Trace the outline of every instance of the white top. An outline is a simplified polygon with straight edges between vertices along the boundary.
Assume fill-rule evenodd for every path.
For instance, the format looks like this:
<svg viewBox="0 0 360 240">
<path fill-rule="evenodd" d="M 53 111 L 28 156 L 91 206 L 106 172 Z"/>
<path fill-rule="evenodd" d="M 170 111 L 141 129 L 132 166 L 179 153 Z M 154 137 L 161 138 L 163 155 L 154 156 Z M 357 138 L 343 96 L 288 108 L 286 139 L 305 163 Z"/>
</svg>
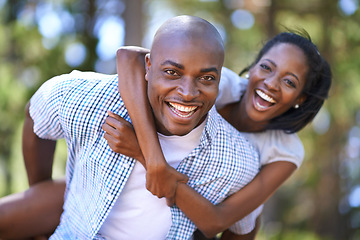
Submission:
<svg viewBox="0 0 360 240">
<path fill-rule="evenodd" d="M 244 78 L 241 78 L 239 75 L 227 68 L 223 67 L 221 73 L 221 77 L 219 85 L 219 91 L 218 96 L 215 103 L 216 108 L 219 109 L 230 103 L 236 102 L 240 100 L 241 97 L 245 91 L 248 84 L 248 79 Z"/>
<path fill-rule="evenodd" d="M 137 161 L 128 181 L 101 228 L 99 234 L 107 239 L 141 239 L 145 240 L 160 239 L 165 239 L 171 225 L 171 212 L 169 207 L 167 206 L 165 197 L 160 199 L 149 192 L 146 188 L 146 171 L 142 165 Z M 192 150 L 200 144 L 200 138 L 205 126 L 205 120 L 203 123 L 188 134 L 184 136 L 167 136 L 158 134 L 161 147 L 166 160 L 172 167 L 176 168 L 183 158 L 189 155 Z"/>
<path fill-rule="evenodd" d="M 259 151 L 260 161 L 261 165 L 265 165 L 273 162 L 282 161 L 286 161 L 295 164 L 298 169 L 301 165 L 304 157 L 304 150 L 303 145 L 297 134 L 287 134 L 281 130 L 267 130 L 267 131 L 256 133 L 243 133 L 246 139 L 248 139 L 255 147 Z"/>
<path fill-rule="evenodd" d="M 264 165 L 272 162 L 281 161 L 286 161 L 294 163 L 299 168 L 304 158 L 304 150 L 303 145 L 297 134 L 288 134 L 281 130 L 268 130 L 258 133 L 243 133 L 246 138 L 255 146 L 259 153 L 261 165 Z M 221 78 L 219 86 L 219 93 L 215 105 L 219 109 L 223 107 L 227 104 L 239 101 L 247 86 L 248 80 L 240 77 L 235 73 L 224 67 L 222 70 Z"/>
</svg>

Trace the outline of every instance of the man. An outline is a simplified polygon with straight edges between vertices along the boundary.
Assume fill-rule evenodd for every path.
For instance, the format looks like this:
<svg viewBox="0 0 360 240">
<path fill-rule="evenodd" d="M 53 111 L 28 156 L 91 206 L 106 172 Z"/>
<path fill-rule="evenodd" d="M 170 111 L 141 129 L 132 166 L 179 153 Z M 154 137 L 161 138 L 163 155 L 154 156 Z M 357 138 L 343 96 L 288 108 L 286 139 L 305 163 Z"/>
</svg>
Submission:
<svg viewBox="0 0 360 240">
<path fill-rule="evenodd" d="M 117 77 L 93 73 L 74 72 L 69 74 L 56 77 L 43 84 L 30 101 L 29 114 L 24 127 L 24 152 L 29 178 L 31 184 L 51 178 L 52 157 L 56 140 L 65 136 L 68 147 L 68 159 L 66 171 L 66 179 L 67 185 L 63 212 L 60 224 L 51 239 L 91 239 L 95 238 L 134 239 L 189 239 L 196 227 L 174 206 L 171 213 L 164 199 L 158 199 L 145 189 L 145 168 L 134 159 L 113 152 L 107 144 L 102 127 L 109 110 L 130 121 L 117 88 Z M 214 203 L 218 203 L 250 182 L 257 172 L 259 165 L 257 153 L 226 121 L 219 116 L 213 106 L 217 95 L 221 69 L 224 57 L 224 48 L 220 36 L 213 26 L 204 20 L 196 17 L 180 16 L 169 20 L 161 26 L 156 35 L 149 55 L 146 59 L 148 95 L 163 148 L 167 161 L 181 172 L 189 176 L 189 185 Z"/>
</svg>

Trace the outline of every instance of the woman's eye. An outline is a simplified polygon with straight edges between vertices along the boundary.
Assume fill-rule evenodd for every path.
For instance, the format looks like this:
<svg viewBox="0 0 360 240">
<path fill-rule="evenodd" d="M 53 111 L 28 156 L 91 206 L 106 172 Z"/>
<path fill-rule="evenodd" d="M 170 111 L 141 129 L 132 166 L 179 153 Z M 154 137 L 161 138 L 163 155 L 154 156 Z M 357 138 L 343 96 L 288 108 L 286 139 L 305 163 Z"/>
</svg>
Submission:
<svg viewBox="0 0 360 240">
<path fill-rule="evenodd" d="M 170 75 L 177 76 L 178 76 L 177 72 L 173 70 L 165 70 L 166 73 Z"/>
<path fill-rule="evenodd" d="M 264 64 L 260 64 L 260 67 L 265 70 L 270 71 L 271 71 L 271 69 L 268 65 Z"/>
<path fill-rule="evenodd" d="M 296 87 L 295 83 L 289 79 L 285 79 L 283 80 L 287 83 L 286 84 L 294 88 Z"/>
</svg>

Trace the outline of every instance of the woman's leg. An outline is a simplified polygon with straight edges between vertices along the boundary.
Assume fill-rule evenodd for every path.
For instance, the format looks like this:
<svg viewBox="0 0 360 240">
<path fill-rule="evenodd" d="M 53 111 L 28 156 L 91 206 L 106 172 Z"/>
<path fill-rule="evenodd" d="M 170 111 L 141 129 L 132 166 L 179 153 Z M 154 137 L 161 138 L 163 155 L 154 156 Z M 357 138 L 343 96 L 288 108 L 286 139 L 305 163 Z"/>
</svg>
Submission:
<svg viewBox="0 0 360 240">
<path fill-rule="evenodd" d="M 256 219 L 256 223 L 255 227 L 253 231 L 247 234 L 243 235 L 237 235 L 228 230 L 224 231 L 222 235 L 221 240 L 254 240 L 259 229 L 261 224 L 260 217 L 260 216 Z"/>
<path fill-rule="evenodd" d="M 59 223 L 62 210 L 65 188 L 66 184 L 64 179 L 59 180 L 51 180 L 39 183 L 32 186 L 27 190 L 23 192 L 13 194 L 0 199 L 0 239 L 18 239 L 49 234 L 53 232 Z"/>
<path fill-rule="evenodd" d="M 221 240 L 254 240 L 259 229 L 261 224 L 260 219 L 260 215 L 256 220 L 256 224 L 254 230 L 251 232 L 247 234 L 243 235 L 239 235 L 235 234 L 228 230 L 226 230 L 222 233 L 221 238 Z M 217 240 L 220 238 L 215 237 L 210 239 L 205 237 L 199 230 L 196 230 L 194 234 L 194 240 Z"/>
</svg>

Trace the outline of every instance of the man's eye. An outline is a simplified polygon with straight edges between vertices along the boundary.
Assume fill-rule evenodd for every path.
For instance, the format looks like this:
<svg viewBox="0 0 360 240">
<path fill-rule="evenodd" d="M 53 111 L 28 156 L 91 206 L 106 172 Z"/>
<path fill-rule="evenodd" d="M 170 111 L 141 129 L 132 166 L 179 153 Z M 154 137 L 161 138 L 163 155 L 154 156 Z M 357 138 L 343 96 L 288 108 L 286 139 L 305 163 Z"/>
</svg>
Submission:
<svg viewBox="0 0 360 240">
<path fill-rule="evenodd" d="M 215 77 L 211 76 L 204 76 L 200 77 L 201 80 L 210 81 L 216 80 L 215 79 Z"/>
<path fill-rule="evenodd" d="M 166 73 L 170 75 L 177 76 L 178 76 L 177 72 L 173 70 L 165 70 Z"/>
</svg>

